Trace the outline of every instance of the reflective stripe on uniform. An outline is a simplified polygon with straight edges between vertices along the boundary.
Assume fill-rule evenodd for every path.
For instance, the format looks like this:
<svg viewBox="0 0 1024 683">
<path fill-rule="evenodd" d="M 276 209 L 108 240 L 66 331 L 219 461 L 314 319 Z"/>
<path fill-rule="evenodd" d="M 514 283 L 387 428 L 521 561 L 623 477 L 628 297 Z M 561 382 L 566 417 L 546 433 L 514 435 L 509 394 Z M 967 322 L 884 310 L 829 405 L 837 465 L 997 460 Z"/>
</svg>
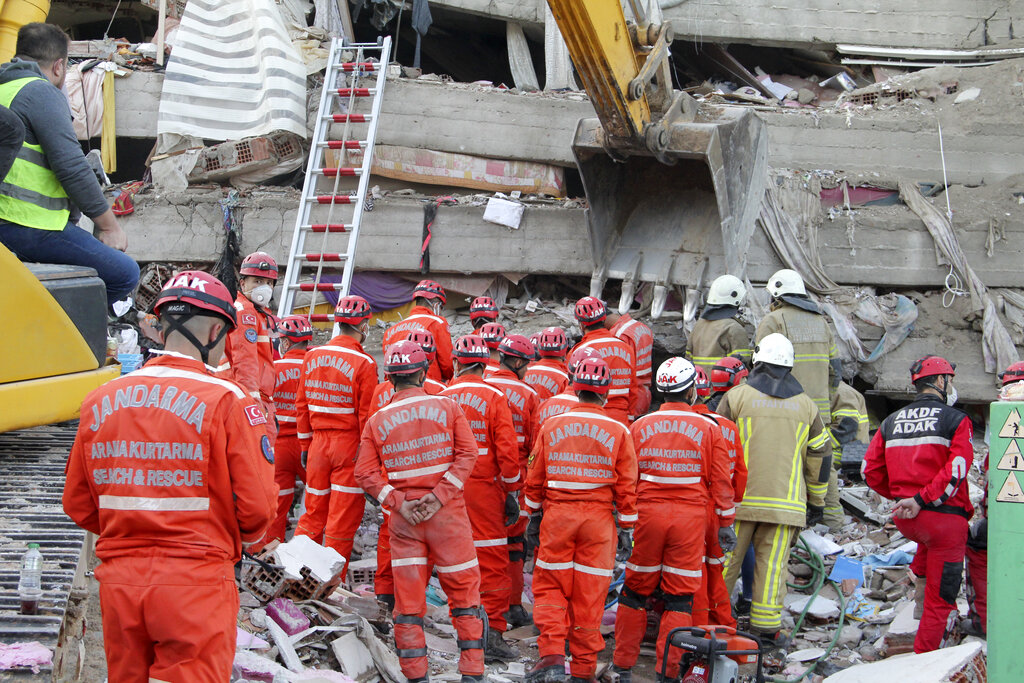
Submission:
<svg viewBox="0 0 1024 683">
<path fill-rule="evenodd" d="M 662 565 L 662 572 L 674 575 L 690 578 L 699 578 L 703 575 L 701 570 L 688 570 L 670 566 L 668 565 Z"/>
<path fill-rule="evenodd" d="M 356 487 L 349 487 L 333 484 L 331 484 L 330 489 L 332 491 L 357 495 L 363 495 L 364 492 L 362 488 Z"/>
<path fill-rule="evenodd" d="M 638 522 L 638 514 L 634 513 L 629 515 L 619 513 L 618 517 L 619 521 L 623 523 Z"/>
<path fill-rule="evenodd" d="M 477 540 L 473 541 L 474 547 L 491 547 L 504 546 L 508 544 L 507 537 L 502 538 Z"/>
<path fill-rule="evenodd" d="M 307 439 L 312 439 L 313 434 L 311 432 L 309 433 L 297 433 L 296 436 L 298 439 L 309 440 Z"/>
<path fill-rule="evenodd" d="M 644 473 L 639 476 L 641 480 L 662 484 L 685 485 L 698 484 L 703 481 L 701 477 L 668 477 L 652 475 Z"/>
<path fill-rule="evenodd" d="M 573 562 L 556 563 L 548 562 L 538 559 L 534 562 L 536 567 L 550 571 L 554 571 L 571 570 L 573 567 Z"/>
<path fill-rule="evenodd" d="M 435 565 L 435 568 L 438 573 L 453 573 L 470 569 L 478 566 L 478 560 L 475 556 L 472 560 L 455 565 L 447 566 Z"/>
<path fill-rule="evenodd" d="M 449 471 L 445 471 L 443 478 L 448 481 L 459 489 L 462 490 L 464 486 L 463 482 L 460 479 L 453 475 Z"/>
<path fill-rule="evenodd" d="M 628 395 L 629 391 L 629 388 L 619 388 L 617 389 L 610 389 L 608 392 L 608 396 Z"/>
<path fill-rule="evenodd" d="M 293 423 L 297 423 L 297 418 L 290 416 L 276 415 L 279 422 Z"/>
<path fill-rule="evenodd" d="M 309 404 L 307 409 L 311 412 L 333 414 L 354 414 L 354 408 L 348 407 L 318 406 L 320 405 Z"/>
<path fill-rule="evenodd" d="M 638 565 L 626 562 L 626 568 L 632 571 L 640 573 L 652 573 L 660 571 L 662 565 L 652 565 L 654 566 Z"/>
<path fill-rule="evenodd" d="M 388 472 L 388 479 L 404 479 L 445 472 L 449 469 L 449 463 L 442 464 L 428 467 L 402 471 Z"/>
<path fill-rule="evenodd" d="M 174 378 L 194 380 L 222 387 L 230 391 L 238 398 L 244 398 L 246 394 L 238 385 L 231 381 L 187 370 L 156 366 L 141 367 L 132 373 L 132 377 Z M 257 399 L 260 393 L 256 392 Z"/>
<path fill-rule="evenodd" d="M 927 445 L 936 445 L 948 447 L 951 443 L 951 439 L 935 436 L 927 436 L 929 437 L 906 438 L 895 438 L 886 440 L 885 443 L 886 448 L 890 448 L 895 446 L 904 447 L 915 447 Z"/>
<path fill-rule="evenodd" d="M 521 474 L 517 473 L 514 477 L 509 478 L 502 476 L 501 481 L 505 483 L 512 484 L 518 482 L 521 478 Z"/>
<path fill-rule="evenodd" d="M 524 497 L 524 501 L 526 506 L 532 509 L 540 509 L 542 505 L 540 502 L 536 502 L 527 497 Z"/>
<path fill-rule="evenodd" d="M 210 501 L 208 497 L 145 497 L 131 496 L 99 495 L 99 509 L 131 511 L 205 511 L 209 509 Z"/>
<path fill-rule="evenodd" d="M 394 567 L 425 565 L 427 564 L 427 557 L 397 558 L 393 557 L 391 563 L 393 568 Z"/>
<path fill-rule="evenodd" d="M 582 482 L 577 482 L 553 480 L 549 480 L 546 485 L 550 488 L 566 489 L 575 490 L 591 490 L 608 486 L 612 483 L 610 482 L 604 483 Z"/>
<path fill-rule="evenodd" d="M 582 573 L 609 578 L 613 577 L 613 569 L 603 569 L 580 564 L 581 563 L 572 563 L 574 569 Z"/>
<path fill-rule="evenodd" d="M 325 496 L 330 494 L 330 488 L 324 489 L 319 489 L 313 488 L 307 485 L 305 489 L 308 494 L 321 496 Z"/>
<path fill-rule="evenodd" d="M 735 507 L 723 510 L 715 508 L 715 513 L 720 516 L 727 516 L 734 515 L 736 511 Z"/>
<path fill-rule="evenodd" d="M 295 489 L 293 488 L 288 488 L 286 489 L 279 489 L 279 491 L 278 495 L 280 496 L 284 496 L 293 494 Z"/>
<path fill-rule="evenodd" d="M 382 488 L 377 497 L 377 500 L 382 504 L 391 492 L 395 491 L 394 487 L 388 484 Z"/>
</svg>

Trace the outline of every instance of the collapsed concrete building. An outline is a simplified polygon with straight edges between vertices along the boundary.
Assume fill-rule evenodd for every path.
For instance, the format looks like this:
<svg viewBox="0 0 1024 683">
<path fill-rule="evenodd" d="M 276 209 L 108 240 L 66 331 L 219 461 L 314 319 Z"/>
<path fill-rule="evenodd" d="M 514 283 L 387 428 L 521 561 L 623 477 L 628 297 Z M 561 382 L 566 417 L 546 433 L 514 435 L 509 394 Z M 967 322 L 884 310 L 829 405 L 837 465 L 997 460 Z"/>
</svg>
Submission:
<svg viewBox="0 0 1024 683">
<path fill-rule="evenodd" d="M 970 403 L 993 399 L 996 372 L 1024 341 L 1019 236 L 1024 228 L 1024 181 L 1017 176 L 1024 160 L 1024 109 L 1024 50 L 1014 41 L 1013 22 L 1024 14 L 1024 2 L 874 2 L 850 11 L 816 0 L 785 8 L 767 3 L 661 1 L 675 32 L 673 51 L 678 83 L 708 105 L 752 108 L 766 131 L 769 192 L 746 247 L 746 276 L 757 291 L 772 272 L 785 266 L 824 274 L 830 286 L 817 288 L 843 339 L 847 372 L 863 389 L 902 399 L 910 390 L 906 369 L 914 358 L 933 352 L 947 353 L 959 363 L 959 396 Z M 434 0 L 434 26 L 422 39 L 423 70 L 393 67 L 387 83 L 378 130 L 372 210 L 365 213 L 356 256 L 357 269 L 419 276 L 424 206 L 446 196 L 454 199 L 437 210 L 430 249 L 431 273 L 468 277 L 465 294 L 481 294 L 493 281 L 554 276 L 573 281 L 581 294 L 600 264 L 589 229 L 586 202 L 571 146 L 578 121 L 595 116 L 585 92 L 569 89 L 540 91 L 536 72 L 551 68 L 549 15 L 544 0 Z M 132 256 L 144 263 L 214 263 L 224 248 L 227 180 L 198 179 L 187 187 L 145 186 L 133 196 L 134 212 L 123 217 Z M 244 253 L 259 248 L 284 257 L 291 245 L 301 183 L 295 173 L 272 184 L 245 184 L 229 201 Z M 685 234 L 649 248 L 674 250 L 674 271 L 667 323 L 658 331 L 682 339 L 695 293 L 727 268 L 722 237 L 716 233 Z M 163 73 L 138 70 L 115 80 L 117 141 L 134 154 L 119 180 L 142 179 L 142 158 L 156 140 Z M 855 315 L 863 301 L 896 293 L 916 304 L 916 318 L 904 341 L 878 357 L 869 354 L 887 329 Z M 525 211 L 516 230 L 482 220 L 488 196 L 516 191 Z M 951 267 L 921 206 L 906 200 L 910 189 L 947 220 L 964 258 Z M 408 64 L 414 32 L 399 18 L 398 61 Z M 108 49 L 94 41 L 75 43 L 83 58 Z M 376 32 L 366 14 L 356 22 L 357 37 Z M 610 278 L 602 294 L 617 302 L 619 283 Z M 651 286 L 638 292 L 637 303 L 649 311 Z M 534 51 L 528 64 L 514 61 L 523 44 Z M 973 268 L 984 292 L 967 280 L 964 263 Z M 314 112 L 320 94 L 310 86 L 308 112 Z"/>
</svg>

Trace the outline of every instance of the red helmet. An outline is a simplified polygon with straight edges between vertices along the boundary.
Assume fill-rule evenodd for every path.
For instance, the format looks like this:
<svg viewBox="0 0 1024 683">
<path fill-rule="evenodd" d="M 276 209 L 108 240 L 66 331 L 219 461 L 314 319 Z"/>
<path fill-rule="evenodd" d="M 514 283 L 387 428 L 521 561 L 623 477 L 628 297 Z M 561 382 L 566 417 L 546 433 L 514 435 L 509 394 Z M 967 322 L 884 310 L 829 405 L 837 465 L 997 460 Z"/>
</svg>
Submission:
<svg viewBox="0 0 1024 683">
<path fill-rule="evenodd" d="M 293 315 L 284 318 L 278 325 L 278 329 L 281 335 L 292 342 L 307 342 L 312 340 L 313 329 L 309 321 L 305 317 L 298 315 Z"/>
<path fill-rule="evenodd" d="M 727 356 L 718 360 L 711 370 L 710 377 L 710 388 L 719 391 L 725 391 L 734 386 L 738 385 L 749 373 L 743 362 L 733 356 Z"/>
<path fill-rule="evenodd" d="M 505 327 L 498 323 L 486 323 L 476 332 L 485 342 L 488 348 L 492 350 L 497 350 L 501 340 L 505 338 L 506 332 Z"/>
<path fill-rule="evenodd" d="M 695 384 L 697 396 L 701 398 L 707 398 L 711 396 L 712 392 L 712 386 L 705 371 L 699 366 L 695 366 Z"/>
<path fill-rule="evenodd" d="M 245 257 L 241 265 L 240 271 L 240 275 L 245 276 L 254 276 L 268 278 L 275 280 L 278 278 L 278 266 L 274 258 L 264 252 L 255 252 Z"/>
<path fill-rule="evenodd" d="M 917 360 L 913 364 L 910 369 L 912 382 L 916 382 L 920 379 L 933 376 L 948 375 L 955 375 L 955 364 L 952 364 L 940 356 L 930 355 Z"/>
<path fill-rule="evenodd" d="M 534 349 L 533 345 L 527 337 L 517 334 L 511 334 L 502 339 L 498 347 L 499 353 L 504 356 L 509 356 L 526 360 L 533 360 L 534 354 Z"/>
<path fill-rule="evenodd" d="M 428 368 L 430 364 L 425 353 L 420 345 L 411 341 L 403 340 L 389 346 L 385 352 L 384 362 L 386 375 L 409 375 Z"/>
<path fill-rule="evenodd" d="M 534 361 L 539 360 L 540 356 L 539 351 L 539 345 L 541 334 L 542 333 L 538 332 L 530 335 L 529 340 L 534 349 L 533 358 Z"/>
<path fill-rule="evenodd" d="M 486 363 L 490 357 L 490 353 L 487 344 L 483 338 L 475 334 L 470 334 L 458 338 L 455 342 L 453 349 L 453 358 L 466 365 L 476 363 Z"/>
<path fill-rule="evenodd" d="M 578 363 L 587 358 L 594 357 L 601 357 L 598 351 L 591 347 L 584 347 L 575 350 L 570 357 L 567 363 L 567 371 L 571 379 L 574 369 Z"/>
<path fill-rule="evenodd" d="M 551 327 L 543 329 L 539 336 L 537 346 L 541 357 L 558 357 L 564 355 L 568 346 L 568 341 L 563 329 L 559 327 Z"/>
<path fill-rule="evenodd" d="M 576 364 L 572 378 L 572 390 L 577 391 L 589 391 L 599 394 L 606 395 L 609 390 L 611 379 L 610 371 L 606 362 L 596 354 L 593 356 L 585 357 Z"/>
<path fill-rule="evenodd" d="M 360 296 L 356 295 L 347 295 L 349 296 L 340 297 L 335 309 L 334 319 L 336 323 L 352 325 L 358 325 L 371 317 L 371 309 L 367 300 Z"/>
<path fill-rule="evenodd" d="M 1016 382 L 1024 380 L 1024 361 L 1019 361 L 1008 366 L 1005 371 L 998 374 L 998 378 L 1000 379 L 1003 386 Z"/>
<path fill-rule="evenodd" d="M 198 270 L 189 270 L 176 273 L 165 284 L 152 308 L 158 316 L 164 313 L 187 314 L 202 314 L 207 311 L 227 320 L 232 328 L 236 326 L 236 311 L 234 307 L 234 301 L 225 285 L 213 275 Z"/>
<path fill-rule="evenodd" d="M 496 321 L 499 315 L 499 310 L 495 301 L 490 297 L 483 296 L 475 298 L 472 302 L 470 308 L 470 318 L 472 322 L 481 319 L 492 321 Z"/>
<path fill-rule="evenodd" d="M 446 304 L 446 294 L 444 289 L 440 284 L 435 281 L 429 280 L 421 280 L 416 286 L 413 294 L 414 298 L 421 298 L 430 299 L 435 298 L 440 299 L 442 304 Z"/>
<path fill-rule="evenodd" d="M 409 332 L 406 337 L 406 340 L 418 344 L 423 350 L 427 357 L 428 361 L 432 363 L 436 357 L 436 345 L 433 334 L 429 331 L 425 329 L 416 329 Z"/>
<path fill-rule="evenodd" d="M 575 316 L 580 323 L 587 325 L 591 325 L 605 320 L 607 313 L 607 309 L 604 302 L 594 297 L 587 296 L 578 300 L 575 306 Z"/>
</svg>

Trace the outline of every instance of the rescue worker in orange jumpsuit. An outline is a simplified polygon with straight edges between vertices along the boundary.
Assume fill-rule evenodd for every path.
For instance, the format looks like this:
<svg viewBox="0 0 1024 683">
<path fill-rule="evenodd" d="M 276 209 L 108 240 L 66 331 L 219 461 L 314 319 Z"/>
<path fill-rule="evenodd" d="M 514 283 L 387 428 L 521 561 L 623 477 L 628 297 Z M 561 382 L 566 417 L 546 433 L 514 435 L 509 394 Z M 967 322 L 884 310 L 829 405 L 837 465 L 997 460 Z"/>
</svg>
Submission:
<svg viewBox="0 0 1024 683">
<path fill-rule="evenodd" d="M 575 316 L 584 335 L 581 341 L 574 347 L 573 351 L 583 348 L 595 348 L 610 368 L 612 382 L 604 409 L 608 415 L 628 426 L 630 421 L 630 406 L 635 403 L 638 390 L 636 377 L 635 360 L 631 344 L 616 337 L 603 326 L 607 315 L 607 309 L 603 301 L 593 297 L 585 297 L 576 302 L 575 309 Z"/>
<path fill-rule="evenodd" d="M 362 520 L 365 506 L 363 491 L 355 482 L 354 471 L 358 439 L 369 416 L 373 393 L 378 377 L 376 362 L 361 346 L 369 330 L 370 306 L 365 299 L 355 294 L 339 298 L 333 318 L 340 332 L 326 344 L 308 351 L 302 367 L 302 377 L 297 399 L 298 415 L 298 436 L 304 451 L 308 451 L 306 493 L 306 511 L 299 520 L 295 533 L 319 539 L 324 535 L 324 544 L 338 551 L 346 560 L 350 558 L 356 532 Z"/>
<path fill-rule="evenodd" d="M 377 551 L 377 569 L 375 573 L 374 589 L 377 600 L 387 605 L 392 611 L 395 605 L 393 572 L 391 565 L 391 550 L 390 535 L 387 522 L 379 528 Z M 434 361 L 436 350 L 432 334 L 424 329 L 417 329 L 408 333 L 407 340 L 419 345 L 426 355 L 429 363 Z M 395 392 L 394 386 L 390 380 L 386 379 L 375 388 L 371 403 L 370 416 L 390 402 Z M 447 386 L 428 377 L 424 382 L 423 389 L 427 394 L 434 395 L 441 393 Z M 381 509 L 386 518 L 391 515 L 387 509 Z"/>
<path fill-rule="evenodd" d="M 416 329 L 426 329 L 433 335 L 436 347 L 436 356 L 428 372 L 428 377 L 442 383 L 446 382 L 453 376 L 452 355 L 452 342 L 447 319 L 443 317 L 442 312 L 446 302 L 446 294 L 444 288 L 437 282 L 430 280 L 421 280 L 414 290 L 413 306 L 405 319 L 391 326 L 385 331 L 382 342 L 382 350 L 406 338 L 409 332 Z"/>
<path fill-rule="evenodd" d="M 566 368 L 565 358 L 567 351 L 568 343 L 564 330 L 559 327 L 548 327 L 539 334 L 535 347 L 541 358 L 529 366 L 523 379 L 528 384 L 537 392 L 540 402 L 566 390 L 569 384 L 569 378 Z"/>
<path fill-rule="evenodd" d="M 488 382 L 504 392 L 511 410 L 519 451 L 520 468 L 524 478 L 528 460 L 536 435 L 539 400 L 535 391 L 522 380 L 533 353 L 533 346 L 524 335 L 513 334 L 503 338 L 498 348 L 500 363 L 497 370 L 485 377 Z M 520 507 L 519 520 L 507 528 L 509 556 L 508 573 L 510 595 L 509 599 L 510 605 L 507 621 L 513 628 L 532 623 L 532 619 L 522 605 L 522 593 L 524 586 L 523 566 L 525 561 L 524 534 L 526 530 L 528 514 L 525 509 L 520 492 L 519 503 Z"/>
<path fill-rule="evenodd" d="M 471 304 L 470 309 L 470 318 L 474 331 L 478 330 L 485 324 L 491 322 L 496 322 L 499 316 L 499 309 L 496 303 L 491 297 L 481 296 L 474 299 Z"/>
<path fill-rule="evenodd" d="M 709 521 L 705 538 L 705 564 L 700 587 L 694 597 L 693 614 L 694 625 L 710 624 L 736 626 L 724 577 L 724 567 L 727 550 L 722 548 L 718 539 L 717 512 L 713 501 L 709 500 L 707 513 Z M 734 506 L 742 501 L 748 476 L 737 424 L 708 408 L 710 404 L 697 401 L 693 406 L 695 412 L 708 417 L 717 424 L 725 440 L 728 454 Z M 741 361 L 732 357 L 724 357 L 713 368 L 710 382 L 702 369 L 696 366 L 698 395 L 711 400 L 715 391 L 723 395 L 728 389 L 740 383 L 747 373 Z M 734 362 L 744 369 L 741 373 L 725 371 L 722 367 L 731 368 Z"/>
<path fill-rule="evenodd" d="M 639 516 L 634 546 L 626 570 L 617 612 L 614 665 L 621 683 L 629 683 L 647 624 L 646 602 L 659 585 L 666 601 L 657 639 L 656 672 L 673 680 L 678 674 L 678 657 L 671 655 L 668 671 L 662 670 L 665 642 L 671 629 L 691 626 L 694 595 L 700 587 L 705 555 L 708 501 L 713 501 L 717 519 L 711 523 L 722 547 L 730 551 L 735 544 L 733 494 L 726 443 L 718 424 L 692 407 L 697 400 L 695 368 L 691 362 L 675 356 L 662 363 L 656 376 L 657 388 L 667 397 L 659 410 L 637 420 L 631 428 L 639 470 L 637 492 Z"/>
<path fill-rule="evenodd" d="M 572 389 L 571 383 L 574 368 L 579 361 L 587 357 L 599 357 L 593 348 L 585 348 L 573 353 L 567 364 L 567 372 L 570 382 L 564 391 L 542 402 L 539 407 L 537 425 L 541 425 L 550 417 L 564 413 L 579 405 L 579 400 L 576 394 Z"/>
<path fill-rule="evenodd" d="M 449 603 L 461 654 L 459 666 L 463 682 L 483 681 L 484 612 L 480 602 L 480 573 L 463 491 L 476 463 L 478 448 L 468 421 L 456 403 L 448 397 L 427 395 L 421 387 L 429 364 L 419 345 L 405 341 L 389 347 L 385 353 L 385 371 L 397 389 L 392 401 L 368 420 L 360 443 L 356 474 L 359 485 L 391 512 L 389 519 L 395 587 L 394 636 L 402 671 L 411 683 L 425 683 L 428 679 L 428 663 L 423 618 L 426 612 L 425 591 L 430 572 L 429 565 L 434 566 Z"/>
<path fill-rule="evenodd" d="M 293 502 L 296 480 L 305 482 L 305 469 L 301 461 L 302 448 L 297 437 L 297 417 L 296 398 L 299 389 L 302 365 L 313 331 L 309 322 L 304 316 L 288 316 L 279 325 L 279 344 L 283 357 L 275 362 L 276 380 L 274 399 L 279 428 L 275 449 L 275 479 L 279 488 L 277 514 L 267 534 L 267 540 L 285 540 L 287 516 Z"/>
<path fill-rule="evenodd" d="M 525 502 L 531 514 L 527 535 L 531 546 L 537 547 L 533 584 L 535 621 L 540 631 L 538 646 L 540 659 L 527 675 L 526 683 L 539 683 L 564 680 L 566 641 L 571 655 L 571 680 L 575 683 L 595 681 L 597 655 L 605 645 L 599 630 L 618 549 L 624 551 L 632 547 L 632 528 L 637 520 L 637 462 L 629 429 L 606 414 L 602 407 L 612 380 L 608 366 L 601 358 L 585 358 L 575 367 L 572 385 L 580 400 L 580 405 L 563 414 L 549 418 L 542 427 L 530 460 Z M 616 534 L 615 511 L 621 530 Z"/>
<path fill-rule="evenodd" d="M 631 420 L 647 413 L 651 404 L 652 358 L 654 337 L 651 329 L 646 324 L 634 319 L 628 314 L 621 314 L 609 311 L 604 324 L 614 336 L 632 344 L 636 376 L 637 388 L 634 394 L 634 401 L 631 405 Z"/>
<path fill-rule="evenodd" d="M 484 340 L 487 347 L 489 349 L 490 355 L 485 371 L 484 376 L 486 378 L 490 377 L 499 367 L 499 358 L 498 347 L 501 341 L 506 337 L 507 333 L 504 326 L 495 322 L 490 323 L 486 323 L 477 330 L 477 334 Z"/>
<path fill-rule="evenodd" d="M 480 565 L 481 599 L 488 616 L 489 630 L 484 652 L 486 661 L 515 661 L 520 655 L 504 641 L 503 634 L 508 628 L 504 615 L 509 609 L 509 587 L 508 574 L 509 556 L 506 526 L 518 522 L 520 510 L 516 494 L 523 486 L 518 447 L 511 409 L 503 392 L 483 379 L 483 371 L 490 354 L 483 339 L 476 335 L 467 335 L 456 340 L 453 352 L 456 375 L 442 395 L 452 399 L 460 406 L 470 425 L 479 451 L 476 464 L 464 490 L 477 555 Z"/>
<path fill-rule="evenodd" d="M 275 328 L 274 319 L 269 308 L 275 283 L 278 277 L 278 267 L 275 260 L 264 252 L 255 252 L 245 257 L 240 268 L 239 289 L 234 305 L 237 313 L 237 325 L 228 334 L 226 346 L 221 363 L 217 368 L 218 374 L 236 382 L 260 403 L 268 417 L 267 431 L 273 443 L 277 430 L 273 397 L 276 381 L 272 335 Z"/>
<path fill-rule="evenodd" d="M 267 419 L 258 402 L 233 382 L 216 376 L 213 371 L 223 352 L 226 332 L 236 325 L 236 313 L 229 290 L 213 276 L 197 271 L 182 271 L 167 281 L 154 306 L 165 339 L 165 350 L 139 370 L 106 383 L 85 397 L 76 439 L 68 461 L 63 496 L 64 511 L 77 525 L 99 536 L 95 551 L 102 562 L 97 569 L 108 675 L 116 683 L 178 682 L 221 683 L 230 678 L 235 650 L 239 598 L 232 566 L 241 559 L 242 546 L 261 541 L 275 513 L 277 495 L 273 469 L 273 450 L 265 429 Z"/>
</svg>

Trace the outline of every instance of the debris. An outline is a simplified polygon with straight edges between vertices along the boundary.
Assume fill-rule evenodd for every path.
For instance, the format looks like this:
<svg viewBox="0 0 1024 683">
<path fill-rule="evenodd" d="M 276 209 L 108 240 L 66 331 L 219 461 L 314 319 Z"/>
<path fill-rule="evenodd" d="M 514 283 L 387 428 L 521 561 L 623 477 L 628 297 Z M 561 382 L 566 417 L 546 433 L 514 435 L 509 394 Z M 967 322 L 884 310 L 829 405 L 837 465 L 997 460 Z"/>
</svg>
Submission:
<svg viewBox="0 0 1024 683">
<path fill-rule="evenodd" d="M 981 683 L 986 680 L 986 658 L 979 643 L 974 642 L 950 648 L 942 649 L 926 653 L 892 657 L 883 661 L 852 667 L 828 677 L 824 683 L 860 683 L 864 681 L 898 681 L 902 683 L 944 683 L 952 681 L 967 683 Z"/>
<path fill-rule="evenodd" d="M 52 652 L 38 641 L 33 642 L 6 644 L 0 643 L 0 670 L 6 671 L 21 668 L 30 668 L 33 673 L 38 673 L 41 666 L 52 665 Z"/>
<path fill-rule="evenodd" d="M 266 613 L 287 635 L 292 636 L 304 631 L 310 627 L 310 620 L 292 601 L 284 598 L 276 598 L 266 607 Z"/>
<path fill-rule="evenodd" d="M 269 643 L 263 639 L 239 627 L 236 627 L 236 648 L 241 649 L 266 649 L 270 647 Z"/>
<path fill-rule="evenodd" d="M 522 220 L 525 209 L 525 205 L 518 202 L 508 200 L 500 193 L 489 199 L 483 215 L 483 220 L 489 222 L 515 229 L 518 229 Z"/>
<path fill-rule="evenodd" d="M 812 550 L 823 556 L 827 556 L 834 555 L 843 551 L 841 546 L 830 540 L 817 534 L 813 530 L 805 529 L 800 534 L 799 538 L 803 540 Z"/>
<path fill-rule="evenodd" d="M 885 644 L 888 655 L 909 652 L 913 650 L 913 644 L 919 624 L 919 620 L 914 618 L 914 601 L 905 601 L 895 609 L 895 616 L 885 636 Z"/>
<path fill-rule="evenodd" d="M 331 642 L 331 649 L 341 668 L 341 671 L 349 677 L 358 681 L 366 681 L 377 676 L 377 672 L 372 654 L 353 631 Z"/>
<path fill-rule="evenodd" d="M 805 662 L 815 660 L 824 655 L 826 651 L 822 648 L 808 648 L 789 653 L 786 656 L 787 660 L 793 662 Z"/>
<path fill-rule="evenodd" d="M 819 620 L 825 620 L 837 618 L 840 613 L 838 604 L 834 601 L 820 596 L 816 596 L 808 609 L 808 615 Z M 788 609 L 795 614 L 801 614 L 811 600 L 810 596 L 805 597 L 799 598 L 788 605 Z"/>
<path fill-rule="evenodd" d="M 954 104 L 958 104 L 975 100 L 980 96 L 981 90 L 975 87 L 967 89 L 959 93 L 954 100 Z"/>
<path fill-rule="evenodd" d="M 268 619 L 267 626 L 274 644 L 278 648 L 279 654 L 285 665 L 290 671 L 299 672 L 304 671 L 304 667 L 288 637 L 284 630 L 274 621 Z"/>
<path fill-rule="evenodd" d="M 839 646 L 853 648 L 859 644 L 863 638 L 863 631 L 857 626 L 847 624 L 842 628 L 837 642 Z"/>
</svg>

